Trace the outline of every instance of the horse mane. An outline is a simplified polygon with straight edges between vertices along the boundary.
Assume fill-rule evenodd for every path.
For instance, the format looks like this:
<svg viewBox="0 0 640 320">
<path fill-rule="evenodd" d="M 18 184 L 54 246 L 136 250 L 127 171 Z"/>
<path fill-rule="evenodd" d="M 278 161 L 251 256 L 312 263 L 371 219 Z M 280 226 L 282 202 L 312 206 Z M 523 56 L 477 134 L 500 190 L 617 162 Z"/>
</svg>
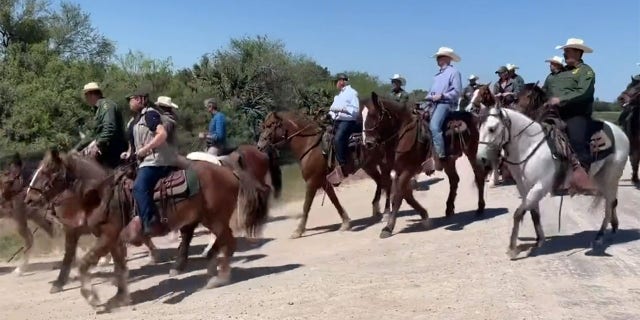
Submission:
<svg viewBox="0 0 640 320">
<path fill-rule="evenodd" d="M 81 179 L 85 179 L 104 178 L 109 174 L 108 170 L 101 165 L 96 161 L 79 155 L 75 153 L 71 153 L 63 156 L 65 160 L 66 167 L 72 170 L 75 176 Z"/>
<path fill-rule="evenodd" d="M 410 115 L 412 109 L 407 106 L 409 102 L 405 103 L 401 103 L 394 100 L 378 94 L 374 92 L 371 92 L 376 94 L 379 102 L 384 109 L 396 115 Z M 361 111 L 364 105 L 370 105 L 374 103 L 373 99 L 371 97 L 368 97 L 360 99 Z"/>
<path fill-rule="evenodd" d="M 519 111 L 528 117 L 534 119 L 539 120 L 542 116 L 545 111 L 542 107 L 546 101 L 546 93 L 542 89 L 537 83 L 526 83 L 522 91 L 520 93 L 520 97 L 530 93 L 530 101 L 528 105 L 521 107 Z"/>
<path fill-rule="evenodd" d="M 291 111 L 274 111 L 273 114 L 274 117 L 279 120 L 288 120 L 294 123 L 300 127 L 309 127 L 307 128 L 317 127 L 318 125 L 316 122 L 306 115 L 299 112 Z"/>
</svg>

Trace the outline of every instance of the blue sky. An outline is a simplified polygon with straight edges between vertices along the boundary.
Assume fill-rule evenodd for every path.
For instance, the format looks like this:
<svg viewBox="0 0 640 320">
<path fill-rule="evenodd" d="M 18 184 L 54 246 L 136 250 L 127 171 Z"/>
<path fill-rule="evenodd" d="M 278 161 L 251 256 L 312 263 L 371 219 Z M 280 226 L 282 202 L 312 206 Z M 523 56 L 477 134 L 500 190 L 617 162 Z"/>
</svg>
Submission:
<svg viewBox="0 0 640 320">
<path fill-rule="evenodd" d="M 449 0 L 443 1 L 411 0 L 381 1 L 351 0 L 300 1 L 286 0 L 262 1 L 255 0 L 183 1 L 120 0 L 86 1 L 75 0 L 91 14 L 94 25 L 103 33 L 117 43 L 118 51 L 138 50 L 157 58 L 171 57 L 176 67 L 189 67 L 203 54 L 226 46 L 230 38 L 243 36 L 264 35 L 284 41 L 290 51 L 308 55 L 334 73 L 346 70 L 366 71 L 386 80 L 394 73 L 401 73 L 407 80 L 407 89 L 428 88 L 436 69 L 435 60 L 429 57 L 441 46 L 453 47 L 463 60 L 456 64 L 465 79 L 472 73 L 480 76 L 480 82 L 495 81 L 498 77 L 493 73 L 501 64 L 516 63 L 526 82 L 543 81 L 548 73 L 548 66 L 543 60 L 563 52 L 553 49 L 571 37 L 582 38 L 595 51 L 583 58 L 596 71 L 596 96 L 604 100 L 613 100 L 629 81 L 630 75 L 640 73 L 640 23 L 640 0 L 626 0 L 588 1 L 584 0 L 493 1 L 479 0 L 471 1 Z"/>
</svg>

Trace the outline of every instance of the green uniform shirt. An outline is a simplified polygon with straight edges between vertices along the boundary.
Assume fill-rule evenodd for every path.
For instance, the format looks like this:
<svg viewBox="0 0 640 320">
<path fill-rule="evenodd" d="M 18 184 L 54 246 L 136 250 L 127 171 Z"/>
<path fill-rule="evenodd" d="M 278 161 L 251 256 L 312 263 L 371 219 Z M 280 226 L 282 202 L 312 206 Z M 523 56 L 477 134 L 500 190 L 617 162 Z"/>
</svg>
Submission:
<svg viewBox="0 0 640 320">
<path fill-rule="evenodd" d="M 102 163 L 111 166 L 115 166 L 119 162 L 120 154 L 127 149 L 126 135 L 124 129 L 124 123 L 121 111 L 115 102 L 105 98 L 102 98 L 96 102 L 96 112 L 94 116 L 94 123 L 95 127 L 91 131 L 79 145 L 79 150 L 83 149 L 90 143 L 95 140 L 101 154 L 97 159 Z"/>
<path fill-rule="evenodd" d="M 556 98 L 559 94 L 558 90 L 558 86 L 555 82 L 557 81 L 558 75 L 560 72 L 556 73 L 550 73 L 546 78 L 542 87 L 542 89 L 546 94 L 547 100 L 555 96 Z"/>
<path fill-rule="evenodd" d="M 569 67 L 564 71 L 559 73 L 553 83 L 549 90 L 558 94 L 554 95 L 560 100 L 560 116 L 564 119 L 580 115 L 591 116 L 593 109 L 595 87 L 595 73 L 591 67 L 584 63 L 580 63 L 575 67 Z"/>
<path fill-rule="evenodd" d="M 401 104 L 406 104 L 409 98 L 409 94 L 404 90 L 399 91 L 398 93 L 391 91 L 389 95 L 391 99 L 393 99 Z"/>
</svg>

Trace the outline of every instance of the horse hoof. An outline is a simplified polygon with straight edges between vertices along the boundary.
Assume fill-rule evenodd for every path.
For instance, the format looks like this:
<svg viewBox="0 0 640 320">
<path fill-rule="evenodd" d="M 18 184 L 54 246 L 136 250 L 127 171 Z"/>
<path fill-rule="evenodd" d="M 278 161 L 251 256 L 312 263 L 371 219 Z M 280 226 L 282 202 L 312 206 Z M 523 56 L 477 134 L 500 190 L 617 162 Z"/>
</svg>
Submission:
<svg viewBox="0 0 640 320">
<path fill-rule="evenodd" d="M 215 288 L 226 285 L 227 284 L 230 282 L 230 277 L 217 276 L 210 279 L 207 283 L 206 288 L 209 289 Z"/>
<path fill-rule="evenodd" d="M 341 225 L 340 229 L 338 230 L 341 231 L 347 231 L 351 229 L 351 226 L 350 221 L 344 221 Z"/>
<path fill-rule="evenodd" d="M 104 257 L 99 260 L 98 266 L 108 266 L 110 263 L 110 259 L 109 259 L 105 257 Z"/>
<path fill-rule="evenodd" d="M 171 278 L 176 276 L 180 274 L 180 273 L 181 272 L 176 269 L 171 269 L 169 273 L 169 277 Z"/>
<path fill-rule="evenodd" d="M 391 237 L 392 235 L 391 231 L 386 228 L 385 228 L 381 231 L 380 236 L 381 237 L 379 238 L 384 239 Z"/>
<path fill-rule="evenodd" d="M 91 306 L 95 308 L 99 306 L 100 304 L 100 300 L 98 297 L 96 292 L 92 290 L 89 290 L 81 289 L 81 293 L 82 295 Z"/>
<path fill-rule="evenodd" d="M 294 231 L 290 237 L 290 239 L 296 239 L 301 237 L 302 235 L 302 231 Z"/>
<path fill-rule="evenodd" d="M 422 224 L 424 228 L 429 229 L 431 227 L 432 223 L 431 222 L 431 218 L 430 220 L 427 216 L 427 218 L 425 218 L 421 221 L 421 225 Z"/>
<path fill-rule="evenodd" d="M 509 249 L 507 253 L 508 257 L 509 255 L 510 260 L 514 260 L 518 257 L 519 253 L 520 253 L 518 249 Z"/>
<path fill-rule="evenodd" d="M 24 268 L 20 266 L 21 267 L 16 267 L 13 272 L 14 274 L 18 276 L 22 276 L 24 273 Z"/>
<path fill-rule="evenodd" d="M 603 241 L 603 237 L 598 237 L 600 238 L 597 238 L 593 241 L 591 247 L 593 248 L 591 249 L 596 249 L 602 247 L 604 243 Z"/>
<path fill-rule="evenodd" d="M 56 284 L 52 285 L 52 286 L 50 290 L 50 294 L 53 294 L 61 292 L 63 288 L 62 289 L 62 285 L 59 285 Z"/>
</svg>

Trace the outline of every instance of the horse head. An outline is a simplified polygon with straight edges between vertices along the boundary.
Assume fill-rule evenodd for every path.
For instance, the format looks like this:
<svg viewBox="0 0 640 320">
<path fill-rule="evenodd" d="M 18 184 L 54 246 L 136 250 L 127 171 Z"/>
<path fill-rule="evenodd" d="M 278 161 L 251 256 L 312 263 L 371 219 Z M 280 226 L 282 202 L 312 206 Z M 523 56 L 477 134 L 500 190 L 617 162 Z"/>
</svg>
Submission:
<svg viewBox="0 0 640 320">
<path fill-rule="evenodd" d="M 261 129 L 261 133 L 258 140 L 257 146 L 259 150 L 263 151 L 267 149 L 267 147 L 277 144 L 286 139 L 287 131 L 283 124 L 283 118 L 276 112 L 270 112 L 265 118 L 262 124 Z"/>
<path fill-rule="evenodd" d="M 544 104 L 546 100 L 546 95 L 542 88 L 538 86 L 538 82 L 534 83 L 529 83 L 525 84 L 524 88 L 520 91 L 518 95 L 517 110 L 522 113 L 532 118 L 536 117 L 532 115 Z"/>
<path fill-rule="evenodd" d="M 400 119 L 403 114 L 408 115 L 408 107 L 391 100 L 381 97 L 375 92 L 371 92 L 371 98 L 361 101 L 361 112 L 363 124 L 363 142 L 368 149 L 372 149 L 376 147 L 399 130 L 393 119 Z"/>
<path fill-rule="evenodd" d="M 481 116 L 485 115 L 489 107 L 495 106 L 497 102 L 496 98 L 491 91 L 490 86 L 491 82 L 485 84 L 478 84 L 474 92 L 470 101 L 470 104 L 475 111 L 475 113 Z"/>
<path fill-rule="evenodd" d="M 22 177 L 23 164 L 20 156 L 17 152 L 12 158 L 9 168 L 0 174 L 0 195 L 4 201 L 11 201 L 15 195 L 21 192 L 24 187 Z"/>
<path fill-rule="evenodd" d="M 490 167 L 499 160 L 503 147 L 509 142 L 510 136 L 510 124 L 511 122 L 504 109 L 498 106 L 493 106 L 486 109 L 485 114 L 480 123 L 479 132 L 479 145 L 477 155 L 477 160 L 478 164 L 488 169 Z"/>
<path fill-rule="evenodd" d="M 617 100 L 620 105 L 624 108 L 630 105 L 636 105 L 640 104 L 640 79 L 636 79 L 632 76 L 632 81 L 622 93 L 618 96 Z"/>
</svg>

